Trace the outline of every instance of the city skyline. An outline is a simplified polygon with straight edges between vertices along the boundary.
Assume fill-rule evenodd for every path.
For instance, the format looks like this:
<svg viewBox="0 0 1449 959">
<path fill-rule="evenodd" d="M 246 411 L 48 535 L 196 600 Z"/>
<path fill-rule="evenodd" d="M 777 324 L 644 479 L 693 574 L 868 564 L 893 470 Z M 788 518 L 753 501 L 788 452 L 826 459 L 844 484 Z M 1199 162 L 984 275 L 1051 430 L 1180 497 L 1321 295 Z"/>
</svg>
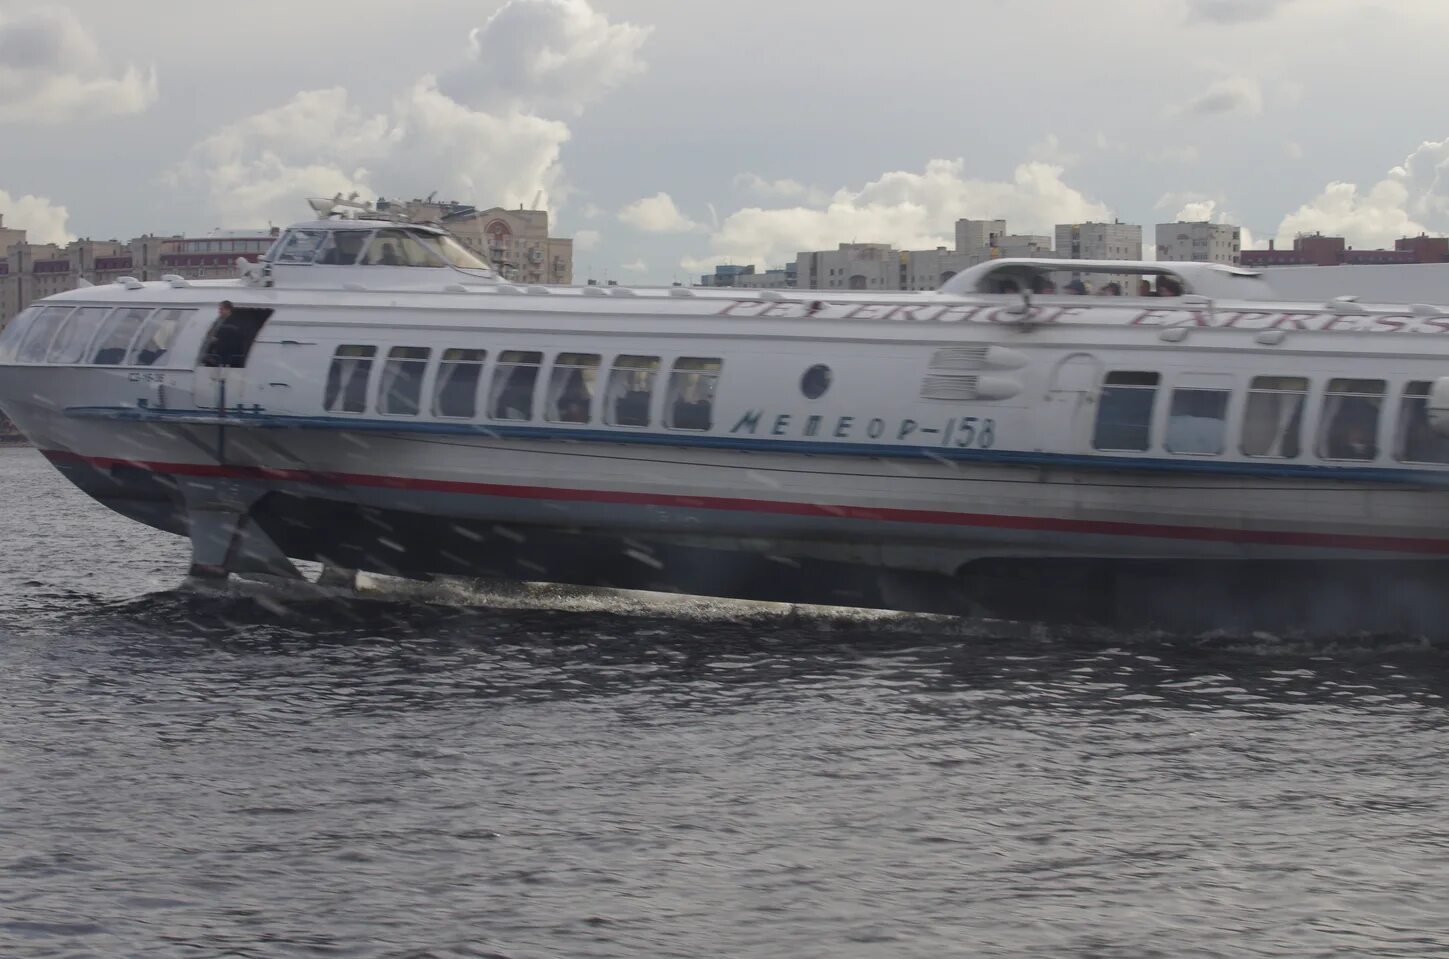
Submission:
<svg viewBox="0 0 1449 959">
<path fill-rule="evenodd" d="M 1442 4 L 1283 0 L 1128 0 L 1106 11 L 1055 0 L 1034 6 L 1030 25 L 1008 4 L 931 4 L 887 17 L 865 4 L 796 3 L 783 10 L 744 0 L 729 13 L 650 0 L 438 1 L 420 9 L 320 2 L 301 8 L 264 0 L 230 23 L 220 44 L 213 19 L 193 5 L 157 3 L 168 29 L 96 0 L 49 3 L 0 0 L 0 127 L 9 142 L 0 181 L 0 213 L 38 242 L 165 231 L 280 226 L 305 217 L 304 196 L 348 192 L 442 196 L 484 205 L 546 207 L 560 235 L 576 239 L 577 275 L 636 282 L 685 281 L 721 262 L 772 264 L 843 241 L 886 242 L 915 250 L 950 244 L 955 219 L 1004 217 L 1025 234 L 1045 233 L 1060 222 L 1210 220 L 1242 224 L 1244 249 L 1312 231 L 1345 236 L 1352 246 L 1391 248 L 1396 237 L 1449 230 L 1449 198 L 1440 182 L 1449 158 L 1449 134 L 1433 116 L 1442 65 L 1431 44 L 1449 23 Z"/>
</svg>

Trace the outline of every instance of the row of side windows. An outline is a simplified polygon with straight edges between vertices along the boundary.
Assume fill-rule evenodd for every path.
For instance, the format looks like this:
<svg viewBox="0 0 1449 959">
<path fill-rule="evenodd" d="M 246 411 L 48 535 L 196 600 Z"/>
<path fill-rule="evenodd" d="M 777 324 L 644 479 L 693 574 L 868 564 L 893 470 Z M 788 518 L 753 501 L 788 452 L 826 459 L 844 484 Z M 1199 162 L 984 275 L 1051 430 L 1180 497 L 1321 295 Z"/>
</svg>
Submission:
<svg viewBox="0 0 1449 959">
<path fill-rule="evenodd" d="M 1319 395 L 1317 430 L 1311 446 L 1317 458 L 1334 461 L 1371 461 L 1379 458 L 1381 429 L 1392 438 L 1393 458 L 1406 463 L 1449 464 L 1449 437 L 1441 436 L 1430 427 L 1426 408 L 1431 385 L 1428 381 L 1407 381 L 1399 393 L 1396 419 L 1386 424 L 1382 415 L 1391 393 L 1387 380 L 1331 377 Z M 1239 453 L 1252 458 L 1297 459 L 1305 450 L 1304 424 L 1312 391 L 1307 377 L 1264 375 L 1251 379 L 1240 414 Z M 1226 452 L 1231 402 L 1235 394 L 1225 377 L 1204 377 L 1173 387 L 1161 446 L 1167 453 L 1204 456 L 1219 455 Z M 1103 382 L 1092 440 L 1094 449 L 1115 452 L 1142 452 L 1152 448 L 1155 409 L 1162 378 L 1156 371 L 1109 371 Z"/>
<path fill-rule="evenodd" d="M 489 359 L 487 350 L 459 348 L 443 349 L 429 385 L 432 352 L 428 347 L 394 346 L 382 358 L 375 389 L 375 411 L 382 416 L 418 416 L 426 412 L 437 418 L 471 420 L 482 414 L 495 421 L 531 421 L 538 405 L 546 423 L 589 424 L 597 419 L 608 426 L 651 427 L 652 404 L 662 364 L 659 356 L 621 354 L 614 357 L 601 391 L 601 354 L 559 353 L 553 356 L 544 377 L 545 361 L 542 351 L 504 350 L 494 356 L 490 377 L 484 375 Z M 670 364 L 662 411 L 662 424 L 669 429 L 704 431 L 711 428 L 714 398 L 723 363 L 719 358 L 679 357 Z M 338 345 L 331 362 L 323 398 L 323 408 L 332 413 L 366 413 L 378 350 L 376 345 Z"/>
<path fill-rule="evenodd" d="M 16 323 L 28 321 L 24 329 L 18 329 L 4 352 L 20 363 L 36 363 L 145 366 L 164 365 L 170 362 L 169 350 L 175 337 L 196 309 L 90 306 L 85 307 L 51 306 L 37 309 L 28 316 L 17 317 Z"/>
</svg>

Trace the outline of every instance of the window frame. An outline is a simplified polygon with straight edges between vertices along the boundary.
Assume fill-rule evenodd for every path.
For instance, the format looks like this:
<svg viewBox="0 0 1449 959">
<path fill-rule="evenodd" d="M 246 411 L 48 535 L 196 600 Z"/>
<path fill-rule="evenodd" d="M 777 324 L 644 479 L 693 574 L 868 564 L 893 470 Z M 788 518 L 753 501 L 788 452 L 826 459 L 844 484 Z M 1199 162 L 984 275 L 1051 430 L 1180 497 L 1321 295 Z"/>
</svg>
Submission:
<svg viewBox="0 0 1449 959">
<path fill-rule="evenodd" d="M 30 323 L 17 347 L 15 362 L 29 364 L 46 364 L 51 345 L 75 311 L 76 307 L 65 304 L 52 304 L 43 306 Z M 41 333 L 46 333 L 45 322 L 48 318 L 54 321 L 50 323 L 44 344 L 38 349 L 39 357 L 32 357 L 28 355 L 34 339 Z"/>
<path fill-rule="evenodd" d="M 543 379 L 544 350 L 509 349 L 496 352 L 489 381 L 485 415 L 487 419 L 502 422 L 524 423 L 535 422 L 538 408 L 538 392 Z M 528 390 L 528 407 L 520 417 L 499 416 L 498 409 L 517 369 L 533 368 L 533 379 Z M 520 361 L 508 360 L 509 356 L 536 357 L 535 361 Z M 507 371 L 506 379 L 500 378 L 505 367 Z"/>
<path fill-rule="evenodd" d="M 78 306 L 66 320 L 52 341 L 45 362 L 60 365 L 86 365 L 86 358 L 91 355 L 91 349 L 94 340 L 114 307 L 109 305 Z M 86 332 L 84 340 L 79 343 L 80 354 L 76 359 L 68 360 L 55 355 L 61 337 L 82 314 L 93 309 L 101 315 L 95 326 Z"/>
<path fill-rule="evenodd" d="M 543 407 L 543 418 L 545 422 L 564 425 L 585 426 L 594 424 L 596 408 L 601 391 L 599 382 L 602 366 L 602 353 L 558 352 L 551 358 Z M 573 374 L 577 374 L 580 381 L 588 386 L 588 400 L 583 419 L 564 418 L 560 405 L 569 386 L 567 380 Z M 572 358 L 574 362 L 565 362 L 565 358 Z M 593 374 L 591 383 L 588 372 Z"/>
<path fill-rule="evenodd" d="M 1409 380 L 1404 382 L 1398 393 L 1398 402 L 1395 412 L 1392 458 L 1397 462 L 1419 466 L 1449 466 L 1449 439 L 1435 431 L 1429 423 L 1428 406 L 1434 384 L 1434 380 Z M 1407 454 L 1412 416 L 1408 410 L 1411 400 L 1418 400 L 1423 427 L 1433 436 L 1435 442 L 1445 444 L 1444 459 L 1410 459 Z M 1424 388 L 1422 393 L 1410 392 L 1416 385 Z"/>
<path fill-rule="evenodd" d="M 1091 437 L 1091 449 L 1095 452 L 1118 454 L 1147 454 L 1154 450 L 1154 441 L 1161 430 L 1157 421 L 1160 411 L 1157 400 L 1164 387 L 1164 376 L 1160 370 L 1127 369 L 1104 369 L 1097 388 L 1096 414 L 1093 418 Z M 1102 417 L 1108 401 L 1108 390 L 1117 391 L 1127 390 L 1129 395 L 1150 391 L 1151 400 L 1142 426 L 1145 430 L 1144 444 L 1140 447 L 1107 447 L 1099 444 L 1099 434 L 1103 424 Z M 1149 376 L 1153 378 L 1151 384 L 1141 383 L 1115 383 L 1109 382 L 1114 375 L 1126 375 Z M 1127 424 L 1135 428 L 1137 424 Z"/>
<path fill-rule="evenodd" d="M 382 361 L 373 399 L 375 412 L 379 416 L 406 418 L 416 418 L 423 415 L 424 408 L 423 399 L 428 391 L 430 369 L 432 365 L 432 351 L 430 347 L 407 345 L 393 345 L 388 347 L 387 352 L 380 357 Z M 394 387 L 407 371 L 415 367 L 419 368 L 416 380 L 416 391 L 412 399 L 412 411 L 396 411 L 391 408 L 390 398 L 395 395 Z M 421 355 L 399 355 L 409 351 Z"/>
<path fill-rule="evenodd" d="M 615 355 L 609 367 L 609 374 L 601 393 L 600 421 L 605 425 L 625 429 L 648 429 L 654 424 L 656 397 L 662 394 L 657 388 L 663 363 L 660 356 L 621 353 Z M 630 395 L 641 392 L 645 393 L 644 423 L 620 423 L 617 411 L 618 404 Z M 648 386 L 646 390 L 629 389 L 628 377 L 640 374 L 647 376 Z M 652 362 L 653 366 L 620 366 L 620 360 L 634 360 Z"/>
<path fill-rule="evenodd" d="M 183 328 L 198 310 L 194 308 L 176 307 L 159 307 L 152 312 L 137 331 L 130 344 L 123 365 L 152 367 L 158 365 L 155 361 L 169 355 Z M 144 335 L 153 337 L 163 321 L 169 315 L 174 315 L 170 336 L 161 351 L 148 363 L 139 362 L 139 355 Z"/>
<path fill-rule="evenodd" d="M 1165 453 L 1175 456 L 1206 457 L 1220 457 L 1231 448 L 1230 434 L 1233 424 L 1234 402 L 1237 391 L 1231 377 L 1218 374 L 1191 374 L 1174 379 L 1168 389 L 1161 434 L 1162 438 L 1161 446 Z M 1191 415 L 1175 413 L 1179 399 L 1183 394 L 1212 395 L 1221 401 L 1221 415 L 1217 419 L 1218 427 L 1217 448 L 1213 450 L 1189 450 L 1175 449 L 1171 446 L 1174 439 L 1172 424 L 1175 415 L 1185 417 Z M 1227 386 L 1204 385 L 1215 380 L 1226 382 Z M 1196 419 L 1213 419 L 1210 417 L 1192 417 Z"/>
<path fill-rule="evenodd" d="M 1237 448 L 1240 455 L 1249 459 L 1293 460 L 1301 458 L 1305 449 L 1304 436 L 1309 417 L 1313 410 L 1311 402 L 1315 385 L 1312 377 L 1288 374 L 1257 373 L 1251 376 L 1245 393 L 1241 414 L 1238 418 L 1238 437 Z M 1299 396 L 1299 403 L 1296 413 L 1296 427 L 1291 434 L 1297 449 L 1292 455 L 1281 453 L 1249 453 L 1246 448 L 1246 440 L 1248 433 L 1248 417 L 1254 406 L 1253 399 L 1254 395 L 1273 396 Z M 1301 381 L 1302 389 L 1272 389 L 1254 386 L 1263 380 L 1292 381 Z M 1275 443 L 1281 447 L 1290 436 L 1286 429 L 1294 421 L 1292 415 L 1284 426 L 1285 433 L 1275 438 Z"/>
<path fill-rule="evenodd" d="M 664 405 L 660 420 L 665 429 L 687 432 L 711 432 L 715 424 L 714 412 L 718 404 L 720 383 L 723 371 L 723 357 L 703 357 L 691 355 L 674 357 L 671 362 L 664 392 Z M 685 400 L 676 384 L 681 376 L 704 376 L 711 377 L 707 399 L 691 401 Z M 683 403 L 693 405 L 706 404 L 708 417 L 705 426 L 677 426 L 678 407 Z M 714 364 L 712 368 L 705 366 L 682 366 L 686 363 Z"/>
<path fill-rule="evenodd" d="M 1378 461 L 1384 454 L 1383 425 L 1389 395 L 1389 380 L 1352 377 L 1331 377 L 1324 382 L 1319 398 L 1314 436 L 1314 455 L 1324 462 L 1347 463 L 1370 463 Z M 1335 397 L 1361 399 L 1378 399 L 1378 404 L 1373 417 L 1373 430 L 1369 455 L 1361 457 L 1329 456 L 1327 450 L 1330 443 L 1329 431 L 1334 428 L 1336 422 L 1330 422 L 1330 416 L 1335 421 L 1344 414 L 1341 406 L 1330 415 L 1327 410 L 1330 399 Z M 1377 394 L 1334 389 L 1334 383 L 1378 383 L 1380 388 Z"/>
<path fill-rule="evenodd" d="M 352 416 L 363 416 L 367 414 L 372 395 L 371 377 L 378 366 L 378 346 L 374 344 L 338 343 L 329 361 L 327 378 L 324 382 L 321 406 L 324 414 Z M 328 401 L 328 394 L 331 390 L 334 371 L 340 369 L 337 364 L 339 359 L 348 359 L 356 361 L 366 361 L 364 377 L 361 389 L 362 409 L 349 409 L 344 405 L 334 408 Z M 352 392 L 352 381 L 356 374 L 355 370 L 345 383 L 339 383 L 337 387 L 337 399 L 345 400 Z M 369 351 L 343 354 L 344 350 Z"/>
<path fill-rule="evenodd" d="M 487 374 L 490 351 L 486 349 L 467 347 L 451 347 L 443 349 L 438 358 L 430 392 L 431 397 L 430 410 L 433 417 L 441 419 L 474 421 L 480 417 L 480 401 L 483 397 L 484 389 L 488 382 Z M 465 415 L 444 413 L 441 409 L 441 397 L 445 382 L 444 377 L 445 369 L 471 367 L 476 369 L 476 377 L 472 387 L 470 412 Z M 478 354 L 477 360 L 465 358 L 449 359 L 449 353 Z"/>
<path fill-rule="evenodd" d="M 132 346 L 141 330 L 157 311 L 155 306 L 118 306 L 105 319 L 88 346 L 89 359 L 86 365 L 125 367 L 130 354 Z M 110 338 L 110 326 L 114 321 L 116 330 L 133 313 L 142 313 L 141 318 L 123 346 L 108 348 L 121 350 L 120 358 L 114 363 L 104 363 L 100 361 L 100 355 Z"/>
</svg>

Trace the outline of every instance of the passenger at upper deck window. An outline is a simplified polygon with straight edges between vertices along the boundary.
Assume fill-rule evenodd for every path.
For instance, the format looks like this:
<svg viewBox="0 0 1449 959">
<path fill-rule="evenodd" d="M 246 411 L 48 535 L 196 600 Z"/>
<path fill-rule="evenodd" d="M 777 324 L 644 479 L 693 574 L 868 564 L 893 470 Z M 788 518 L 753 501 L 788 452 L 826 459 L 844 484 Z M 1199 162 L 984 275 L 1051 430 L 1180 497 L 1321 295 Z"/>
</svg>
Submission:
<svg viewBox="0 0 1449 959">
<path fill-rule="evenodd" d="M 1162 276 L 1158 278 L 1157 289 L 1157 296 L 1162 297 L 1177 297 L 1182 295 L 1183 291 L 1181 283 L 1175 278 L 1167 276 Z"/>
<path fill-rule="evenodd" d="M 1080 277 L 1074 277 L 1064 288 L 1067 293 L 1078 295 L 1083 295 L 1089 292 L 1085 283 Z"/>
<path fill-rule="evenodd" d="M 1109 296 L 1118 296 L 1122 295 L 1122 289 L 1120 284 L 1116 281 L 1110 281 L 1102 289 L 1100 295 Z"/>
<path fill-rule="evenodd" d="M 1151 281 L 1145 279 L 1139 280 L 1138 291 L 1138 295 L 1142 297 L 1151 297 L 1156 295 L 1152 288 Z"/>
</svg>

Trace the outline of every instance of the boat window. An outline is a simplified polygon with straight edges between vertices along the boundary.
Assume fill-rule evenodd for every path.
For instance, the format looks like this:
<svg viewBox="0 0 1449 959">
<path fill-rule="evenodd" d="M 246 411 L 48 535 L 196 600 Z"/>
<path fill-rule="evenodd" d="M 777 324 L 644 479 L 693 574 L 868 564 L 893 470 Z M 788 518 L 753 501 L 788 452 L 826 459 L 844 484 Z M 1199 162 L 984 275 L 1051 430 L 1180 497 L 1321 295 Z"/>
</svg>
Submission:
<svg viewBox="0 0 1449 959">
<path fill-rule="evenodd" d="M 82 307 L 73 312 L 52 342 L 47 358 L 47 362 L 61 364 L 74 364 L 83 363 L 87 348 L 110 307 Z"/>
<path fill-rule="evenodd" d="M 488 263 L 452 237 L 444 235 L 438 235 L 433 237 L 443 258 L 452 266 L 462 269 L 487 270 L 491 269 Z"/>
<path fill-rule="evenodd" d="M 1325 459 L 1368 461 L 1377 457 L 1377 434 L 1379 415 L 1385 390 L 1385 381 L 1337 378 L 1330 380 L 1324 395 L 1318 442 L 1318 454 Z"/>
<path fill-rule="evenodd" d="M 542 357 L 541 352 L 525 351 L 502 351 L 499 356 L 493 375 L 489 408 L 491 416 L 496 419 L 513 420 L 527 420 L 532 418 L 533 399 Z"/>
<path fill-rule="evenodd" d="M 415 416 L 420 412 L 423 381 L 431 351 L 422 347 L 394 347 L 389 350 L 383 369 L 379 389 L 378 410 L 381 414 Z"/>
<path fill-rule="evenodd" d="M 95 350 L 91 363 L 99 365 L 121 365 L 125 360 L 131 343 L 139 329 L 152 312 L 151 308 L 117 308 L 106 320 L 97 336 Z"/>
<path fill-rule="evenodd" d="M 291 230 L 283 240 L 274 262 L 284 264 L 309 264 L 313 262 L 319 250 L 327 239 L 329 231 L 317 230 Z"/>
<path fill-rule="evenodd" d="M 674 361 L 670 376 L 665 406 L 665 423 L 670 429 L 708 431 L 712 426 L 712 409 L 723 361 L 717 358 L 682 357 Z"/>
<path fill-rule="evenodd" d="M 486 351 L 480 350 L 451 348 L 445 350 L 440 363 L 434 390 L 433 414 L 440 417 L 471 418 L 477 414 L 477 398 Z"/>
<path fill-rule="evenodd" d="M 330 412 L 360 413 L 365 411 L 368 382 L 377 348 L 373 346 L 357 345 L 339 345 L 336 351 L 330 367 L 324 395 L 324 408 Z"/>
<path fill-rule="evenodd" d="M 1252 457 L 1296 458 L 1300 451 L 1300 433 L 1309 385 L 1307 378 L 1280 376 L 1260 376 L 1252 379 L 1243 420 L 1241 449 L 1244 455 Z"/>
<path fill-rule="evenodd" d="M 660 362 L 658 357 L 634 355 L 620 355 L 615 358 L 608 385 L 604 406 L 604 419 L 607 424 L 619 426 L 646 427 L 650 425 L 650 404 Z"/>
<path fill-rule="evenodd" d="M 22 342 L 30 324 L 41 310 L 37 307 L 30 307 L 20 313 L 0 330 L 0 362 L 11 362 L 18 353 L 18 344 Z"/>
<path fill-rule="evenodd" d="M 1427 412 L 1431 383 L 1427 381 L 1415 381 L 1406 384 L 1401 401 L 1398 425 L 1397 457 L 1401 462 L 1449 464 L 1449 438 L 1434 431 L 1430 425 Z"/>
<path fill-rule="evenodd" d="M 1097 450 L 1130 451 L 1146 451 L 1150 445 L 1150 433 L 1155 398 L 1160 377 L 1157 372 L 1113 371 L 1106 374 L 1101 394 L 1093 444 Z"/>
<path fill-rule="evenodd" d="M 160 309 L 147 320 L 132 346 L 127 362 L 132 365 L 150 366 L 159 365 L 165 357 L 172 342 L 183 322 L 197 311 L 177 309 Z"/>
<path fill-rule="evenodd" d="M 366 230 L 338 230 L 330 233 L 321 248 L 315 262 L 322 265 L 355 265 L 371 233 Z"/>
<path fill-rule="evenodd" d="M 440 255 L 418 239 L 418 235 L 411 231 L 396 229 L 377 230 L 363 257 L 363 265 L 372 265 L 439 268 L 445 265 Z"/>
<path fill-rule="evenodd" d="M 550 382 L 545 416 L 550 422 L 585 423 L 590 422 L 593 397 L 595 393 L 600 357 L 595 354 L 561 353 L 554 361 Z"/>
<path fill-rule="evenodd" d="M 52 340 L 64 321 L 72 311 L 72 307 L 45 307 L 32 323 L 19 350 L 18 360 L 22 362 L 37 363 L 45 361 Z"/>
<path fill-rule="evenodd" d="M 1215 455 L 1224 451 L 1228 401 L 1231 395 L 1230 390 L 1190 387 L 1180 387 L 1173 390 L 1164 444 L 1169 453 Z"/>
</svg>

